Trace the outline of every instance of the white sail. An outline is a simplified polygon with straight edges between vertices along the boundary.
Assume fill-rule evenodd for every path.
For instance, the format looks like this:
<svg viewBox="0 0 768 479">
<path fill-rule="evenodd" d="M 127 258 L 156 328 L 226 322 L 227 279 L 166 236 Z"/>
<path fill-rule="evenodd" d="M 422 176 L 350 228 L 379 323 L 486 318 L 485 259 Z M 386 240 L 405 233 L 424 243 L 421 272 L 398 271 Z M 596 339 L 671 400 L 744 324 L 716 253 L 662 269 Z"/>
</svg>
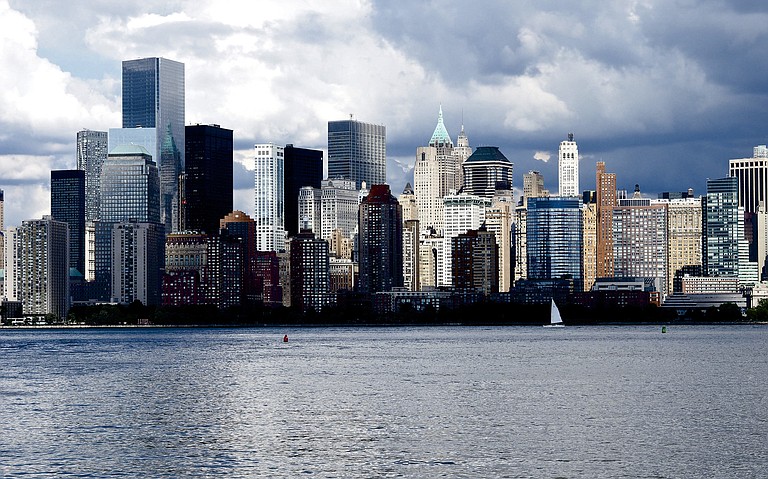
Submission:
<svg viewBox="0 0 768 479">
<path fill-rule="evenodd" d="M 558 308 L 554 301 L 555 300 L 551 300 L 551 318 L 550 323 L 553 324 L 558 324 L 562 323 L 562 319 Z"/>
</svg>

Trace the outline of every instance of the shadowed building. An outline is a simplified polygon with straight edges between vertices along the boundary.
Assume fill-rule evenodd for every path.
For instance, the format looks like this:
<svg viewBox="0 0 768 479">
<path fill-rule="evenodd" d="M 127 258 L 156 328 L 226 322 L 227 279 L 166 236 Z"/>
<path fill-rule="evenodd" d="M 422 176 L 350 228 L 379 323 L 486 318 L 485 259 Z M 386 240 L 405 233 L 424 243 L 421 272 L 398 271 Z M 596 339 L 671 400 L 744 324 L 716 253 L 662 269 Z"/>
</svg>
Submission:
<svg viewBox="0 0 768 479">
<path fill-rule="evenodd" d="M 86 173 L 81 170 L 52 170 L 51 175 L 51 215 L 55 220 L 64 222 L 69 225 L 70 248 L 69 255 L 69 267 L 74 269 L 82 276 L 85 272 L 85 235 L 86 231 L 85 224 L 85 209 L 86 205 L 85 184 Z"/>
<path fill-rule="evenodd" d="M 323 177 L 323 151 L 296 147 L 289 143 L 284 149 L 284 163 L 285 229 L 288 237 L 298 234 L 300 221 L 299 210 L 299 192 L 302 187 L 320 188 Z"/>
<path fill-rule="evenodd" d="M 360 204 L 359 215 L 359 271 L 358 290 L 363 293 L 371 294 L 381 291 L 388 291 L 395 287 L 401 287 L 403 283 L 403 228 L 401 207 L 395 198 L 391 193 L 388 185 L 372 185 L 369 193 Z"/>
</svg>

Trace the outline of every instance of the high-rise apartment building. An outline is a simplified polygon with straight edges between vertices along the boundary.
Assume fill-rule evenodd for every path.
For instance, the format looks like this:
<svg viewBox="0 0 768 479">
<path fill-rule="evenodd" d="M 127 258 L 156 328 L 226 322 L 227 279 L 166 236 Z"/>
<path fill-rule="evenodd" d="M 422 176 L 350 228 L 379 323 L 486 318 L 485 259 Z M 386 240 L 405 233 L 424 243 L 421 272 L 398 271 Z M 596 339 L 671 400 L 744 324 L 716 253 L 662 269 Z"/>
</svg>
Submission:
<svg viewBox="0 0 768 479">
<path fill-rule="evenodd" d="M 2 189 L 0 189 L 0 270 L 5 268 L 4 240 L 4 233 L 5 229 L 4 222 L 4 193 Z M 4 294 L 2 288 L 0 288 L 0 298 L 1 300 Z"/>
<path fill-rule="evenodd" d="M 220 219 L 233 210 L 233 131 L 216 125 L 204 125 L 198 124 L 185 126 L 185 153 L 186 165 L 184 177 L 184 195 L 181 207 L 183 220 L 180 225 L 181 230 L 201 231 L 212 235 L 218 233 Z"/>
<path fill-rule="evenodd" d="M 26 220 L 17 228 L 8 229 L 6 240 L 6 298 L 10 301 L 21 301 L 23 314 L 39 316 L 52 315 L 59 319 L 65 318 L 70 306 L 69 271 L 69 239 L 68 224 L 46 216 L 39 220 Z"/>
<path fill-rule="evenodd" d="M 386 180 L 386 126 L 360 122 L 350 118 L 349 120 L 333 121 L 328 121 L 328 178 L 335 178 L 341 177 L 354 180 L 357 189 L 361 188 L 363 181 L 370 185 L 384 184 Z"/>
<path fill-rule="evenodd" d="M 285 173 L 284 148 L 271 143 L 255 144 L 255 199 L 256 247 L 258 251 L 285 251 L 285 241 L 286 237 L 285 226 Z"/>
<path fill-rule="evenodd" d="M 128 304 L 138 301 L 145 305 L 161 305 L 162 280 L 165 264 L 164 258 L 165 248 L 165 239 L 164 228 L 162 224 L 131 221 L 115 223 L 112 228 L 111 243 L 111 300 L 118 303 Z"/>
<path fill-rule="evenodd" d="M 111 250 L 113 229 L 114 225 L 121 222 L 160 223 L 160 187 L 157 167 L 150 154 L 145 148 L 135 145 L 118 146 L 110 152 L 102 168 L 100 187 L 101 203 L 99 220 L 96 224 L 95 237 L 95 275 L 97 299 L 110 300 L 112 275 L 111 270 L 113 254 L 120 254 Z"/>
<path fill-rule="evenodd" d="M 358 206 L 362 192 L 357 190 L 353 180 L 345 179 L 327 179 L 322 181 L 320 190 L 306 186 L 300 190 L 298 206 L 303 229 L 308 229 L 318 234 L 320 238 L 330 242 L 330 253 L 338 257 L 342 255 L 339 245 L 340 240 L 352 238 L 358 223 Z"/>
<path fill-rule="evenodd" d="M 403 286 L 410 291 L 417 291 L 419 287 L 419 250 L 420 242 L 419 219 L 406 219 L 403 224 L 403 277 L 404 279 Z"/>
<path fill-rule="evenodd" d="M 290 261 L 290 282 L 291 306 L 304 311 L 312 310 L 319 311 L 330 302 L 329 253 L 329 246 L 326 240 L 316 238 L 314 233 L 302 231 L 290 239 L 289 253 Z"/>
<path fill-rule="evenodd" d="M 479 292 L 486 296 L 499 291 L 499 274 L 498 269 L 499 257 L 495 234 L 482 227 L 478 230 L 469 230 L 451 239 L 452 283 L 456 289 Z"/>
<path fill-rule="evenodd" d="M 639 277 L 655 279 L 657 290 L 664 295 L 669 294 L 668 266 L 667 205 L 663 203 L 652 203 L 650 199 L 637 197 L 628 199 L 619 200 L 618 204 L 613 210 L 613 221 L 614 277 Z"/>
<path fill-rule="evenodd" d="M 584 278 L 583 291 L 590 291 L 595 282 L 597 275 L 596 271 L 597 263 L 597 208 L 593 198 L 589 202 L 590 195 L 584 195 L 587 197 L 582 206 L 582 222 L 583 230 L 582 239 L 583 275 Z"/>
<path fill-rule="evenodd" d="M 498 147 L 484 146 L 477 148 L 473 154 L 463 163 L 463 181 L 462 192 L 471 195 L 487 198 L 492 198 L 497 189 L 511 190 L 513 169 L 513 163 L 506 158 L 500 151 Z"/>
<path fill-rule="evenodd" d="M 220 221 L 219 227 L 221 231 L 226 230 L 227 236 L 242 238 L 242 259 L 243 263 L 242 290 L 242 299 L 253 303 L 259 301 L 263 294 L 259 281 L 256 276 L 256 263 L 258 256 L 259 249 L 257 240 L 258 236 L 258 226 L 256 221 L 243 212 L 235 210 L 223 217 Z"/>
<path fill-rule="evenodd" d="M 173 208 L 177 208 L 178 179 L 185 166 L 185 81 L 184 64 L 163 58 L 152 57 L 126 61 L 122 62 L 122 128 L 152 128 L 156 137 L 154 149 L 148 149 L 157 165 L 161 184 L 161 219 L 165 226 L 167 232 L 175 231 Z"/>
<path fill-rule="evenodd" d="M 498 247 L 498 291 L 505 292 L 509 291 L 513 285 L 513 245 L 512 238 L 514 231 L 515 205 L 512 190 L 499 190 L 492 200 L 491 207 L 485 212 L 485 223 L 487 231 L 494 233 L 496 238 L 496 243 Z"/>
<path fill-rule="evenodd" d="M 287 236 L 295 236 L 300 230 L 299 225 L 300 221 L 298 201 L 300 189 L 307 186 L 320 189 L 323 176 L 323 151 L 296 147 L 289 143 L 284 149 L 284 164 L 285 228 Z"/>
<path fill-rule="evenodd" d="M 165 273 L 163 277 L 162 292 L 162 305 L 167 306 L 197 305 L 206 303 L 206 281 L 205 274 L 207 266 L 207 235 L 195 232 L 179 232 L 166 235 L 165 252 Z"/>
<path fill-rule="evenodd" d="M 75 269 L 81 275 L 85 274 L 86 238 L 86 193 L 85 188 L 86 172 L 82 170 L 52 170 L 51 175 L 51 215 L 54 220 L 65 222 L 69 225 L 70 244 L 69 248 L 70 260 L 69 267 Z"/>
<path fill-rule="evenodd" d="M 403 225 L 401 208 L 396 199 L 391 193 L 388 184 L 371 185 L 370 193 L 363 199 L 359 209 L 359 280 L 357 285 L 359 292 L 371 294 L 382 291 L 388 291 L 395 287 L 401 287 L 403 283 Z"/>
<path fill-rule="evenodd" d="M 667 200 L 658 200 L 659 203 L 666 203 L 668 210 L 667 216 L 668 256 L 667 289 L 669 295 L 675 292 L 674 285 L 674 279 L 681 276 L 687 271 L 700 270 L 702 262 L 702 199 L 690 197 Z"/>
<path fill-rule="evenodd" d="M 605 162 L 597 162 L 596 169 L 596 203 L 597 225 L 596 256 L 596 278 L 612 277 L 614 269 L 613 264 L 613 237 L 612 233 L 613 209 L 617 204 L 616 173 L 605 173 Z"/>
<path fill-rule="evenodd" d="M 86 197 L 85 216 L 87 222 L 92 222 L 98 220 L 99 216 L 100 192 L 100 179 L 102 166 L 107 157 L 108 151 L 108 143 L 107 132 L 101 131 L 86 130 L 77 132 L 76 155 L 77 169 L 85 172 L 85 187 Z"/>
<path fill-rule="evenodd" d="M 580 192 L 579 187 L 579 158 L 578 147 L 573 138 L 573 134 L 569 133 L 567 139 L 560 143 L 558 155 L 558 176 L 559 196 L 564 197 L 568 197 L 579 196 Z"/>
<path fill-rule="evenodd" d="M 527 238 L 527 276 L 529 280 L 542 279 L 562 279 L 573 278 L 575 291 L 582 290 L 583 275 L 582 254 L 582 228 L 581 197 L 539 197 L 528 199 L 526 228 Z"/>
</svg>

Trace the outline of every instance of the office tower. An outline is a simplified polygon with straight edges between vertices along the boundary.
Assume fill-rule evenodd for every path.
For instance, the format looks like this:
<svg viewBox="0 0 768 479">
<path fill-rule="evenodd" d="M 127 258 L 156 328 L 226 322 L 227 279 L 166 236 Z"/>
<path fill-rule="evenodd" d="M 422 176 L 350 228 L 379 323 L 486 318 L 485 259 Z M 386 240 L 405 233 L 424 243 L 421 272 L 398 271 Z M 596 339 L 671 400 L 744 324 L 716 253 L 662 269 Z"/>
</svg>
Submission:
<svg viewBox="0 0 768 479">
<path fill-rule="evenodd" d="M 544 177 L 539 171 L 530 171 L 523 175 L 523 205 L 527 205 L 527 199 L 533 197 L 538 197 L 549 196 L 549 191 L 544 188 Z"/>
<path fill-rule="evenodd" d="M 51 215 L 54 220 L 65 222 L 69 225 L 70 245 L 70 260 L 69 267 L 76 270 L 82 276 L 85 271 L 85 235 L 86 231 L 85 222 L 86 195 L 85 190 L 86 173 L 82 170 L 52 170 L 51 175 Z"/>
<path fill-rule="evenodd" d="M 513 285 L 513 248 L 512 237 L 514 229 L 515 206 L 512 191 L 499 190 L 492 200 L 492 204 L 485 214 L 485 226 L 488 231 L 494 233 L 498 250 L 498 291 L 505 292 L 509 291 Z"/>
<path fill-rule="evenodd" d="M 184 178 L 184 197 L 182 203 L 184 220 L 179 229 L 203 232 L 210 234 L 218 234 L 220 219 L 233 210 L 233 131 L 216 125 L 204 125 L 198 124 L 185 126 L 185 154 L 186 164 Z"/>
<path fill-rule="evenodd" d="M 195 232 L 178 232 L 167 235 L 165 241 L 165 273 L 163 277 L 162 294 L 162 305 L 167 306 L 197 305 L 206 303 L 205 274 L 207 263 L 207 235 Z"/>
<path fill-rule="evenodd" d="M 242 239 L 242 260 L 243 264 L 242 289 L 241 293 L 243 299 L 254 303 L 259 301 L 264 293 L 258 288 L 259 282 L 256 277 L 256 270 L 257 252 L 262 251 L 257 248 L 258 227 L 256 221 L 241 211 L 232 211 L 220 220 L 219 226 L 221 231 L 225 230 L 230 237 L 237 237 Z"/>
<path fill-rule="evenodd" d="M 400 203 L 403 213 L 403 221 L 414 220 L 419 220 L 417 202 L 413 188 L 410 183 L 407 183 L 402 193 L 398 198 L 398 202 Z"/>
<path fill-rule="evenodd" d="M 340 239 L 350 239 L 357 227 L 358 207 L 362 192 L 355 189 L 355 184 L 353 180 L 345 179 L 327 179 L 322 181 L 320 189 L 305 187 L 299 191 L 299 209 L 302 223 L 301 227 L 315 232 L 322 239 L 329 241 L 331 254 L 337 257 L 342 256 L 337 244 Z"/>
<path fill-rule="evenodd" d="M 159 223 L 151 223 L 131 221 L 114 223 L 112 231 L 111 240 L 112 255 L 111 268 L 111 297 L 114 302 L 128 304 L 138 301 L 145 305 L 161 305 L 162 280 L 165 266 L 164 254 L 165 246 L 164 226 Z"/>
<path fill-rule="evenodd" d="M 418 147 L 416 153 L 416 162 L 414 168 L 414 191 L 419 217 L 420 225 L 425 228 L 432 228 L 439 232 L 443 230 L 443 197 L 449 194 L 455 194 L 461 188 L 461 165 L 466 158 L 461 157 L 467 148 L 454 150 L 454 145 L 444 125 L 442 108 L 440 108 L 436 127 L 427 146 Z"/>
<path fill-rule="evenodd" d="M 540 197 L 528 199 L 527 220 L 527 275 L 529 280 L 544 279 L 561 279 L 572 278 L 574 282 L 574 291 L 581 291 L 583 278 L 582 251 L 582 215 L 580 206 L 581 197 Z"/>
<path fill-rule="evenodd" d="M 299 192 L 302 187 L 309 186 L 315 188 L 320 188 L 323 177 L 323 151 L 296 147 L 289 143 L 284 149 L 284 223 L 287 236 L 296 235 L 300 230 L 299 224 L 300 220 L 298 202 Z"/>
<path fill-rule="evenodd" d="M 499 291 L 498 252 L 498 247 L 495 234 L 482 227 L 478 230 L 469 230 L 451 239 L 452 281 L 454 287 L 460 290 L 467 290 L 479 292 L 486 296 Z"/>
<path fill-rule="evenodd" d="M 298 206 L 299 228 L 303 230 L 307 230 L 320 235 L 322 224 L 322 210 L 321 189 L 309 186 L 305 186 L 299 190 L 298 201 Z"/>
<path fill-rule="evenodd" d="M 664 296 L 671 292 L 668 288 L 668 264 L 667 205 L 663 203 L 652 203 L 650 199 L 637 197 L 619 200 L 618 205 L 613 208 L 613 237 L 614 277 L 632 277 L 655 278 L 657 290 Z"/>
<path fill-rule="evenodd" d="M 597 162 L 596 169 L 596 213 L 597 211 L 596 272 L 597 278 L 609 277 L 613 277 L 613 238 L 612 233 L 613 209 L 617 204 L 616 177 L 616 173 L 605 173 L 605 162 Z"/>
<path fill-rule="evenodd" d="M 445 257 L 444 250 L 445 242 L 442 235 L 437 235 L 432 229 L 425 234 L 420 235 L 419 248 L 419 290 L 424 290 L 430 288 L 435 288 L 444 283 L 443 275 L 446 268 L 444 265 Z"/>
<path fill-rule="evenodd" d="M 727 177 L 722 179 L 707 180 L 707 191 L 704 215 L 704 226 L 705 238 L 702 245 L 704 249 L 702 256 L 704 273 L 708 276 L 731 277 L 738 277 L 740 285 L 754 284 L 757 280 L 758 272 L 757 263 L 748 261 L 748 245 L 744 233 L 744 210 L 739 205 L 739 179 L 735 177 Z"/>
<path fill-rule="evenodd" d="M 166 232 L 175 231 L 173 211 L 178 190 L 178 179 L 185 166 L 185 76 L 183 63 L 161 58 L 154 57 L 126 61 L 122 61 L 122 127 L 131 129 L 136 128 L 153 128 L 155 136 L 155 149 L 149 149 L 157 166 L 161 183 L 160 189 L 161 221 L 165 224 Z"/>
<path fill-rule="evenodd" d="M 290 260 L 290 284 L 291 306 L 304 311 L 314 310 L 318 312 L 330 302 L 329 255 L 329 246 L 326 240 L 316 238 L 314 233 L 303 231 L 291 238 L 289 254 Z"/>
<path fill-rule="evenodd" d="M 573 138 L 573 134 L 569 133 L 567 139 L 560 143 L 558 155 L 558 176 L 559 196 L 564 197 L 579 196 L 580 192 L 579 187 L 579 158 L 578 147 Z"/>
<path fill-rule="evenodd" d="M 160 187 L 157 167 L 150 154 L 145 148 L 135 145 L 117 146 L 111 151 L 103 165 L 100 186 L 100 220 L 96 223 L 95 236 L 95 275 L 97 300 L 110 300 L 112 274 L 111 269 L 113 252 L 111 250 L 113 226 L 118 223 L 132 221 L 143 223 L 160 223 Z"/>
<path fill-rule="evenodd" d="M 597 275 L 597 209 L 595 198 L 591 195 L 585 195 L 584 203 L 582 205 L 582 223 L 583 227 L 582 238 L 583 249 L 582 254 L 582 262 L 584 271 L 583 276 L 584 278 L 583 291 L 590 291 L 595 282 Z"/>
<path fill-rule="evenodd" d="M 748 252 L 750 260 L 756 262 L 762 271 L 766 266 L 766 253 L 768 253 L 768 238 L 764 235 L 759 235 L 759 230 L 766 230 L 766 225 L 760 225 L 760 219 L 766 220 L 764 215 L 759 214 L 763 205 L 762 211 L 768 203 L 768 147 L 764 145 L 759 145 L 753 148 L 753 158 L 731 159 L 729 163 L 729 176 L 738 177 L 738 190 L 739 206 L 744 209 L 745 232 L 749 248 Z"/>
<path fill-rule="evenodd" d="M 701 198 L 684 198 L 658 201 L 667 203 L 668 228 L 667 232 L 668 240 L 668 294 L 675 292 L 674 285 L 674 278 L 682 275 L 687 271 L 700 271 L 702 262 L 702 203 Z M 696 276 L 701 276 L 699 272 Z"/>
<path fill-rule="evenodd" d="M 285 235 L 284 148 L 271 143 L 255 145 L 255 199 L 256 245 L 257 251 L 278 251 L 285 250 Z"/>
<path fill-rule="evenodd" d="M 448 286 L 452 285 L 451 260 L 451 238 L 473 229 L 478 229 L 484 223 L 486 216 L 486 211 L 492 204 L 492 199 L 462 193 L 454 195 L 449 195 L 444 198 L 444 231 L 443 238 L 444 244 L 442 250 L 443 255 L 442 260 L 438 265 L 442 270 L 438 274 L 441 281 L 437 286 Z"/>
<path fill-rule="evenodd" d="M 370 185 L 384 184 L 386 180 L 386 126 L 360 122 L 351 118 L 348 120 L 328 121 L 328 178 L 335 178 L 341 177 L 354 180 L 356 189 L 361 188 L 363 181 Z"/>
<path fill-rule="evenodd" d="M 6 250 L 7 262 L 6 271 L 11 273 L 6 275 L 6 296 L 9 301 L 22 301 L 23 314 L 40 316 L 53 315 L 59 319 L 65 319 L 70 306 L 69 274 L 69 235 L 67 223 L 55 220 L 49 216 L 44 216 L 43 219 L 23 221 L 20 227 L 8 231 Z"/>
<path fill-rule="evenodd" d="M 512 184 L 513 165 L 500 151 L 498 147 L 483 146 L 477 148 L 473 154 L 463 163 L 463 183 L 462 192 L 471 195 L 479 196 L 485 198 L 492 198 L 496 189 L 510 189 Z"/>
<path fill-rule="evenodd" d="M 418 219 L 409 219 L 404 221 L 403 226 L 403 286 L 410 291 L 419 291 L 419 262 L 420 228 Z"/>
<path fill-rule="evenodd" d="M 463 184 L 463 163 L 472 155 L 472 149 L 469 143 L 469 140 L 465 132 L 463 121 L 462 123 L 460 132 L 457 137 L 457 141 L 453 149 L 453 153 L 457 160 L 458 168 L 458 174 L 456 179 L 457 183 L 456 188 L 458 192 Z"/>
<path fill-rule="evenodd" d="M 389 186 L 385 184 L 379 185 L 371 185 L 370 193 L 363 199 L 359 209 L 359 275 L 358 290 L 363 293 L 371 294 L 382 291 L 388 291 L 395 287 L 403 286 L 403 271 L 402 238 L 403 234 L 402 213 L 400 205 L 390 192 Z"/>
</svg>

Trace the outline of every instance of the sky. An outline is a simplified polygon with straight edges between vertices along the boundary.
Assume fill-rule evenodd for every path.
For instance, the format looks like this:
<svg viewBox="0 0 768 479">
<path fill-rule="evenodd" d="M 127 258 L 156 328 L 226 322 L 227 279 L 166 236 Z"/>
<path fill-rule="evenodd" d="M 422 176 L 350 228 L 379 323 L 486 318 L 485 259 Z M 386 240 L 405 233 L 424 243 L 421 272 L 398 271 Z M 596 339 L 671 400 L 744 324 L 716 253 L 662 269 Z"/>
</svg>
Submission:
<svg viewBox="0 0 768 479">
<path fill-rule="evenodd" d="M 253 144 L 267 142 L 327 150 L 327 121 L 350 118 L 387 126 L 387 180 L 396 196 L 412 178 L 416 147 L 428 144 L 442 106 L 446 126 L 454 141 L 463 124 L 471 146 L 497 146 L 514 164 L 514 187 L 521 189 L 524 172 L 540 170 L 549 191 L 557 191 L 557 148 L 572 132 L 580 151 L 580 190 L 594 189 L 595 162 L 604 160 L 607 171 L 616 173 L 618 188 L 632 191 L 637 183 L 645 195 L 690 189 L 704 194 L 707 179 L 727 176 L 728 159 L 750 157 L 754 146 L 768 143 L 768 63 L 764 54 L 768 39 L 768 3 L 763 1 L 663 0 L 561 2 L 554 0 L 523 1 L 447 0 L 421 2 L 374 0 L 261 0 L 257 2 L 228 0 L 122 0 L 0 0 L 0 187 L 5 193 L 5 227 L 50 213 L 50 170 L 75 168 L 75 133 L 84 128 L 104 131 L 121 125 L 121 61 L 157 55 L 186 64 L 186 123 L 216 123 L 235 132 L 234 208 L 253 213 Z"/>
</svg>

